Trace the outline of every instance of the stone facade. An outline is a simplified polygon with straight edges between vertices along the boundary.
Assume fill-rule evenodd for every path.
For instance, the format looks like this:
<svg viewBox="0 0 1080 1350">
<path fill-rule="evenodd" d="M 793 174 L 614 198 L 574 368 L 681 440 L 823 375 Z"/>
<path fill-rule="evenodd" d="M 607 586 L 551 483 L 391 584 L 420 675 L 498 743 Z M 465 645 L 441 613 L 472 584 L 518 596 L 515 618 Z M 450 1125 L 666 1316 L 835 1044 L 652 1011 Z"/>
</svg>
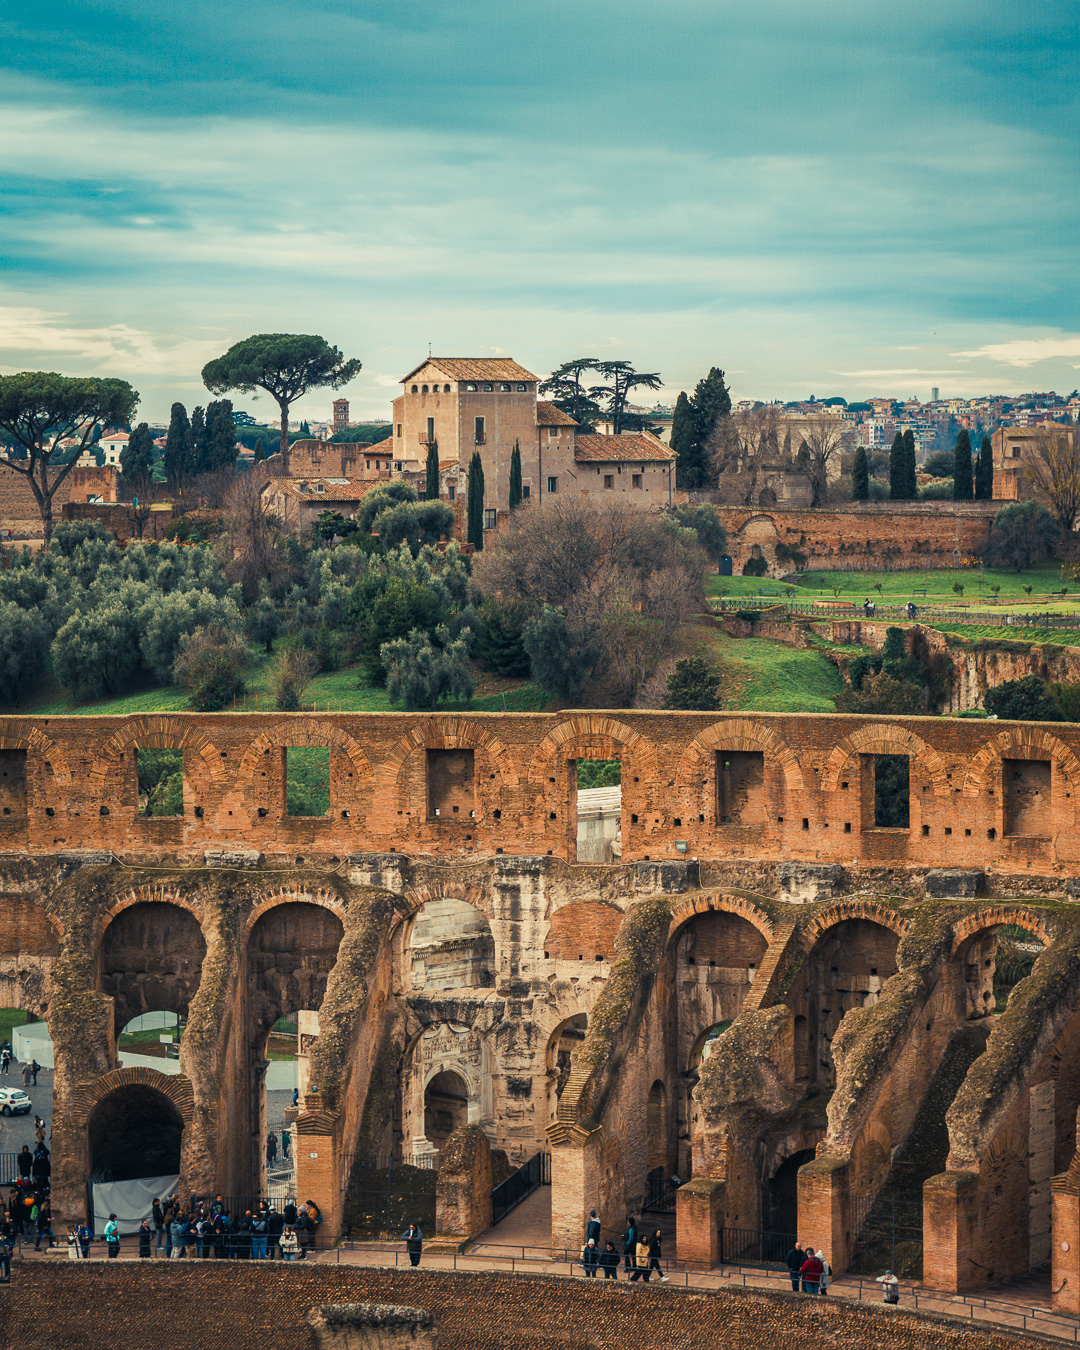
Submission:
<svg viewBox="0 0 1080 1350">
<path fill-rule="evenodd" d="M 867 1203 L 902 1186 L 921 1200 L 924 1278 L 938 1288 L 964 1288 L 1042 1267 L 1075 1225 L 1080 1058 L 1080 910 L 1076 910 L 1080 728 L 1064 725 L 830 716 L 566 711 L 558 714 L 189 715 L 0 718 L 0 1003 L 44 1018 L 55 1045 L 53 1193 L 59 1219 L 83 1214 L 88 1172 L 101 1161 L 179 1171 L 185 1192 L 249 1195 L 263 1187 L 265 1046 L 276 1020 L 297 1015 L 305 1030 L 305 1098 L 296 1125 L 299 1190 L 322 1206 L 329 1234 L 345 1226 L 358 1171 L 427 1153 L 446 1157 L 444 1212 L 467 1228 L 468 1175 L 487 1175 L 483 1148 L 504 1150 L 512 1165 L 551 1152 L 553 1246 L 578 1247 L 589 1208 L 600 1210 L 605 1237 L 618 1233 L 658 1173 L 690 1183 L 678 1200 L 680 1260 L 715 1262 L 720 1230 L 793 1232 L 824 1245 L 838 1273 L 858 1252 Z M 619 863 L 577 861 L 576 761 L 621 760 Z M 162 1009 L 187 1017 L 177 1077 L 119 1063 L 116 1037 L 133 1016 Z M 150 819 L 138 813 L 134 766 L 139 748 L 184 752 L 184 814 Z M 288 746 L 329 747 L 331 810 L 322 818 L 288 816 L 282 780 Z M 908 757 L 908 828 L 876 827 L 873 776 L 877 755 Z M 1035 965 L 1002 1008 L 996 1006 L 999 941 L 1021 929 Z M 109 1152 L 123 1118 L 126 1156 Z"/>
</svg>

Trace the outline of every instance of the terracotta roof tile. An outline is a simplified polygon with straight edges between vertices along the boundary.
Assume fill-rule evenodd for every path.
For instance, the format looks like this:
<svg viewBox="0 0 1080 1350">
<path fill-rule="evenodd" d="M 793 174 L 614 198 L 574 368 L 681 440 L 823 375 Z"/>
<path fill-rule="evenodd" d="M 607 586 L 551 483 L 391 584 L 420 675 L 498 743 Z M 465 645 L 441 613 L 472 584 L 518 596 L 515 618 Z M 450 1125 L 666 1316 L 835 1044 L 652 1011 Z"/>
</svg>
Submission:
<svg viewBox="0 0 1080 1350">
<path fill-rule="evenodd" d="M 553 403 L 541 400 L 537 404 L 537 426 L 574 426 L 578 425 L 575 420 Z"/>
<path fill-rule="evenodd" d="M 649 433 L 629 433 L 616 436 L 596 434 L 578 435 L 575 440 L 575 460 L 587 462 L 602 461 L 670 461 L 675 459 L 675 454 L 671 449 Z"/>
<path fill-rule="evenodd" d="M 389 437 L 381 441 L 371 445 L 359 445 L 359 452 L 365 456 L 376 454 L 382 456 L 392 456 L 393 452 L 393 438 Z"/>
<path fill-rule="evenodd" d="M 407 381 L 428 364 L 434 365 L 442 372 L 452 378 L 461 380 L 512 381 L 536 382 L 539 378 L 510 358 L 456 358 L 431 356 L 402 378 L 402 383 Z"/>
<path fill-rule="evenodd" d="M 280 478 L 270 479 L 267 486 L 279 489 L 291 497 L 304 501 L 352 502 L 360 500 L 371 489 L 387 481 L 385 478 L 365 480 L 355 479 L 344 481 L 313 476 L 306 478 Z M 315 484 L 322 484 L 323 491 L 316 490 Z M 307 490 L 300 490 L 302 482 L 308 485 Z"/>
</svg>

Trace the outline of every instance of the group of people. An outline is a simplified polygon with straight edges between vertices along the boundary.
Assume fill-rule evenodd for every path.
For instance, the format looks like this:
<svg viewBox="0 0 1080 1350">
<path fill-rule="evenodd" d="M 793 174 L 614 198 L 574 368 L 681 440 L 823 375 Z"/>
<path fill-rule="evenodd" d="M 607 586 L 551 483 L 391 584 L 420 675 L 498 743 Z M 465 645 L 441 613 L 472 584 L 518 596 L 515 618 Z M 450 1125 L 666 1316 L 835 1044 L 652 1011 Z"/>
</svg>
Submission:
<svg viewBox="0 0 1080 1350">
<path fill-rule="evenodd" d="M 37 1085 L 37 1077 L 42 1067 L 35 1059 L 23 1064 L 22 1073 L 24 1088 Z M 12 1046 L 6 1041 L 0 1049 L 0 1075 L 7 1076 L 13 1061 Z"/>
<path fill-rule="evenodd" d="M 269 1131 L 267 1138 L 265 1152 L 267 1166 L 272 1167 L 276 1162 L 279 1150 L 278 1137 L 274 1131 Z M 281 1136 L 281 1154 L 284 1161 L 289 1161 L 291 1154 L 291 1138 L 288 1130 L 283 1129 Z"/>
<path fill-rule="evenodd" d="M 23 1146 L 16 1160 L 18 1176 L 10 1185 L 7 1203 L 0 1221 L 0 1237 L 9 1250 L 17 1240 L 34 1238 L 35 1250 L 40 1250 L 43 1242 L 48 1247 L 55 1245 L 52 1227 L 50 1200 L 51 1174 L 51 1155 L 46 1143 L 47 1127 L 40 1116 L 35 1116 L 35 1145 L 32 1152 L 29 1145 Z"/>
<path fill-rule="evenodd" d="M 825 1253 L 808 1245 L 805 1249 L 797 1242 L 786 1257 L 785 1262 L 789 1270 L 792 1290 L 813 1295 L 826 1295 L 832 1278 L 832 1270 Z M 876 1281 L 883 1285 L 883 1296 L 885 1304 L 897 1304 L 899 1300 L 899 1282 L 892 1270 L 887 1270 Z"/>
<path fill-rule="evenodd" d="M 649 1283 L 655 1270 L 662 1283 L 669 1281 L 662 1267 L 662 1234 L 658 1228 L 651 1234 L 639 1230 L 634 1218 L 628 1219 L 626 1231 L 621 1238 L 622 1250 L 621 1256 L 614 1242 L 606 1241 L 601 1251 L 602 1227 L 595 1209 L 590 1211 L 580 1261 L 586 1277 L 596 1278 L 601 1270 L 605 1279 L 618 1280 L 620 1265 L 624 1268 L 629 1282 L 634 1283 L 640 1280 Z"/>
</svg>

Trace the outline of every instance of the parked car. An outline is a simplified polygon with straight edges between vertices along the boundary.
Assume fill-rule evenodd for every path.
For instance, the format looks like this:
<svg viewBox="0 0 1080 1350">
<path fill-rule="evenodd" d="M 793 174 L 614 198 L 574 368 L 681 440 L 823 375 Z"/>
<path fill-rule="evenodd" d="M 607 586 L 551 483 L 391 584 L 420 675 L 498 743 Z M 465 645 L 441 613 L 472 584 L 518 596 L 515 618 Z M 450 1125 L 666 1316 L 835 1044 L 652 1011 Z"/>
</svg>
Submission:
<svg viewBox="0 0 1080 1350">
<path fill-rule="evenodd" d="M 0 1087 L 0 1115 L 7 1117 L 20 1114 L 28 1114 L 32 1108 L 31 1098 L 21 1088 L 7 1087 Z"/>
</svg>

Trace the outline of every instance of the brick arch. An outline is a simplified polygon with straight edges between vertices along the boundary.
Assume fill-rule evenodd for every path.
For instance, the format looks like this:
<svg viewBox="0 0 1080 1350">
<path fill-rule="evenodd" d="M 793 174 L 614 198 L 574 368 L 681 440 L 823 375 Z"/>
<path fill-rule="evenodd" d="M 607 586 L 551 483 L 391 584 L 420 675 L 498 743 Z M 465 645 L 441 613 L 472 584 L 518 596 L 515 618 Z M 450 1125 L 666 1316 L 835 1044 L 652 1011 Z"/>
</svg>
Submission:
<svg viewBox="0 0 1080 1350">
<path fill-rule="evenodd" d="M 990 738 L 969 762 L 964 781 L 963 794 L 970 798 L 978 797 L 984 789 L 986 776 L 991 767 L 1007 757 L 1027 759 L 1049 759 L 1055 761 L 1069 780 L 1074 790 L 1080 789 L 1080 762 L 1070 748 L 1055 735 L 1034 725 L 1009 728 Z"/>
<path fill-rule="evenodd" d="M 371 772 L 370 761 L 361 746 L 351 735 L 335 724 L 309 717 L 301 717 L 294 720 L 284 720 L 268 728 L 251 743 L 245 752 L 236 774 L 236 786 L 242 793 L 251 787 L 266 750 L 291 746 L 307 746 L 328 747 L 343 752 L 353 765 L 357 787 L 361 779 L 367 779 Z"/>
<path fill-rule="evenodd" d="M 249 936 L 258 920 L 269 911 L 284 904 L 293 903 L 312 904 L 329 910 L 337 916 L 344 927 L 347 915 L 346 906 L 335 892 L 325 889 L 307 891 L 283 889 L 275 891 L 266 896 L 253 908 L 246 921 L 244 932 L 245 939 Z"/>
<path fill-rule="evenodd" d="M 4 718 L 3 723 L 4 730 L 0 732 L 0 750 L 24 750 L 35 753 L 51 765 L 57 784 L 70 787 L 72 781 L 70 769 L 63 753 L 41 729 L 17 719 Z"/>
<path fill-rule="evenodd" d="M 443 899 L 456 900 L 468 904 L 483 914 L 490 922 L 494 916 L 494 900 L 484 887 L 451 881 L 435 880 L 425 885 L 404 890 L 401 895 L 408 907 L 407 913 L 401 919 L 406 922 L 416 917 L 423 905 L 430 901 Z"/>
<path fill-rule="evenodd" d="M 1007 1130 L 996 1135 L 979 1161 L 980 1170 L 1011 1159 L 1021 1159 L 1026 1166 L 1028 1154 L 1028 1141 L 1016 1130 Z"/>
<path fill-rule="evenodd" d="M 194 1093 L 190 1079 L 184 1074 L 166 1075 L 147 1067 L 140 1066 L 111 1070 L 93 1081 L 78 1084 L 71 1095 L 69 1111 L 77 1126 L 85 1127 L 95 1106 L 117 1089 L 135 1085 L 153 1088 L 169 1099 L 179 1113 L 185 1127 L 191 1124 L 194 1116 Z"/>
<path fill-rule="evenodd" d="M 765 1155 L 762 1168 L 762 1179 L 767 1182 L 773 1178 L 780 1167 L 788 1158 L 805 1151 L 816 1150 L 818 1145 L 825 1136 L 824 1129 L 800 1130 L 783 1138 Z"/>
<path fill-rule="evenodd" d="M 879 902 L 866 900 L 847 900 L 832 905 L 815 913 L 802 932 L 803 949 L 809 954 L 827 931 L 841 923 L 852 920 L 865 920 L 889 929 L 902 939 L 908 928 L 908 921 L 900 917 L 894 910 Z"/>
<path fill-rule="evenodd" d="M 599 755 L 587 753 L 599 749 L 613 752 L 611 757 L 626 757 L 639 778 L 650 784 L 658 783 L 659 772 L 655 748 L 647 738 L 613 716 L 601 714 L 583 714 L 566 719 L 555 727 L 541 742 L 534 753 L 528 775 L 530 785 L 542 792 L 546 789 L 550 770 L 558 761 L 574 758 L 601 758 Z"/>
<path fill-rule="evenodd" d="M 1053 944 L 1055 935 L 1054 926 L 1046 913 L 1029 907 L 1001 904 L 980 908 L 959 920 L 953 927 L 953 940 L 950 956 L 955 957 L 967 941 L 983 930 L 1003 924 L 1010 924 L 1031 930 L 1039 936 L 1047 947 Z"/>
<path fill-rule="evenodd" d="M 763 753 L 767 760 L 779 761 L 788 791 L 799 792 L 804 791 L 804 779 L 799 761 L 795 753 L 776 731 L 748 718 L 739 717 L 715 723 L 698 734 L 684 751 L 678 766 L 675 785 L 679 788 L 691 788 L 700 784 L 708 755 L 720 751 L 755 751 Z"/>
<path fill-rule="evenodd" d="M 838 742 L 830 753 L 822 772 L 821 789 L 829 792 L 836 791 L 842 772 L 849 759 L 860 754 L 903 754 L 918 762 L 920 769 L 930 777 L 936 796 L 945 796 L 949 790 L 946 765 L 937 751 L 909 728 L 898 724 L 874 722 L 855 730 Z"/>
<path fill-rule="evenodd" d="M 506 787 L 517 788 L 517 772 L 510 754 L 500 740 L 483 726 L 474 724 L 461 717 L 445 714 L 431 716 L 418 722 L 397 741 L 387 756 L 377 767 L 375 773 L 376 792 L 396 792 L 405 762 L 411 754 L 420 749 L 482 749 L 493 759 Z"/>
<path fill-rule="evenodd" d="M 147 714 L 132 717 L 106 740 L 94 759 L 88 780 L 91 795 L 104 795 L 107 781 L 115 772 L 116 761 L 125 751 L 134 746 L 150 749 L 183 749 L 201 755 L 212 781 L 219 784 L 225 781 L 226 774 L 219 749 L 202 730 L 183 719 L 166 715 Z"/>
<path fill-rule="evenodd" d="M 872 1147 L 878 1148 L 885 1157 L 889 1156 L 893 1147 L 893 1140 L 888 1130 L 880 1120 L 873 1119 L 868 1121 L 859 1132 L 851 1147 L 851 1155 L 853 1159 L 858 1154 Z"/>
<path fill-rule="evenodd" d="M 677 940 L 686 924 L 699 915 L 714 912 L 732 913 L 749 921 L 762 935 L 771 947 L 776 938 L 776 928 L 764 910 L 745 897 L 729 893 L 699 896 L 681 901 L 672 911 L 667 942 L 669 947 Z"/>
<path fill-rule="evenodd" d="M 173 886 L 163 883 L 148 883 L 134 888 L 114 901 L 99 919 L 95 933 L 95 947 L 100 945 L 109 926 L 124 910 L 141 903 L 168 903 L 189 912 L 202 927 L 205 915 L 202 907 L 195 901 L 178 893 Z"/>
</svg>

